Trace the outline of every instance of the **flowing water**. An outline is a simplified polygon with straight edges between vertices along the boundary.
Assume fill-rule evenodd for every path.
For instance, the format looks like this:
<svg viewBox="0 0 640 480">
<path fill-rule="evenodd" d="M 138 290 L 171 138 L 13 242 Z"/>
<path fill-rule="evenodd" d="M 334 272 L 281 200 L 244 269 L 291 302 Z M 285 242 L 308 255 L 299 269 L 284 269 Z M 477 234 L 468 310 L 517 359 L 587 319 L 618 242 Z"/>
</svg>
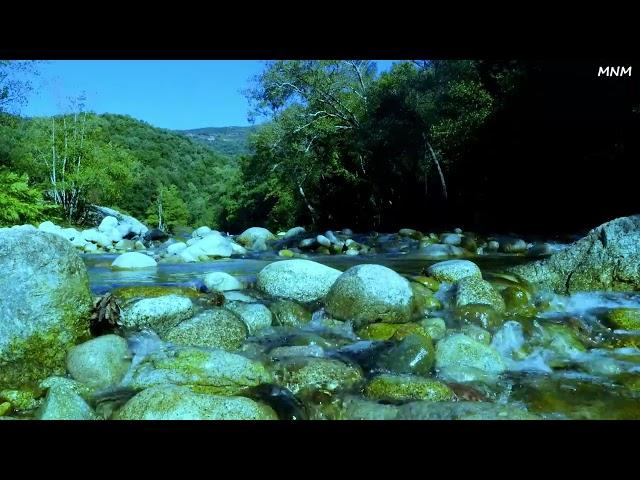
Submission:
<svg viewBox="0 0 640 480">
<path fill-rule="evenodd" d="M 473 405 L 469 402 L 437 402 L 409 418 L 502 418 L 508 408 L 523 409 L 544 419 L 635 419 L 640 417 L 640 332 L 613 330 L 603 325 L 602 316 L 612 308 L 640 308 L 640 294 L 585 292 L 566 297 L 539 292 L 535 295 L 536 311 L 523 314 L 509 314 L 502 325 L 492 331 L 491 346 L 500 353 L 508 370 L 498 378 L 487 381 L 474 379 L 456 393 L 460 399 L 471 398 L 484 400 Z M 131 286 L 201 286 L 203 275 L 213 271 L 224 271 L 249 284 L 255 281 L 256 274 L 268 263 L 283 260 L 271 253 L 248 259 L 226 259 L 207 262 L 174 264 L 160 263 L 156 269 L 147 270 L 117 271 L 109 267 L 116 255 L 88 255 L 84 257 L 89 273 L 92 291 L 96 294 L 102 294 L 116 287 Z M 324 312 L 317 305 L 313 320 L 304 327 L 273 330 L 270 334 L 248 340 L 261 348 L 297 345 L 292 339 L 313 335 L 322 336 L 331 347 L 318 348 L 318 354 L 357 364 L 365 373 L 365 378 L 381 371 L 376 363 L 381 351 L 388 347 L 384 342 L 362 342 L 347 323 L 343 328 L 327 329 L 322 323 Z M 309 259 L 328 265 L 343 271 L 356 264 L 371 263 L 384 265 L 403 275 L 419 275 L 423 269 L 440 260 L 428 259 L 417 254 L 377 254 L 350 257 L 342 255 L 309 255 Z M 495 254 L 471 259 L 481 267 L 484 278 L 491 281 L 500 280 L 500 272 L 507 266 L 529 261 L 526 257 Z M 280 408 L 294 408 L 298 399 L 269 390 L 269 395 L 281 398 Z M 452 312 L 446 309 L 435 314 L 446 319 L 448 329 L 457 327 L 451 319 Z M 361 399 L 360 389 L 346 393 Z M 446 290 L 437 294 L 445 299 Z"/>
</svg>

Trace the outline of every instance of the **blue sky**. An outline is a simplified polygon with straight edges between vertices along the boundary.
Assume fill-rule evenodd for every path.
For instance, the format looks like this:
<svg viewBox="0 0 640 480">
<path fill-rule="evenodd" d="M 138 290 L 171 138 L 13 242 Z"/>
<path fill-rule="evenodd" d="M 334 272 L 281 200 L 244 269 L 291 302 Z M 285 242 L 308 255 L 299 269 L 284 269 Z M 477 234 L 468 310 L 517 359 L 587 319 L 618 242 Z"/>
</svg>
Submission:
<svg viewBox="0 0 640 480">
<path fill-rule="evenodd" d="M 40 74 L 28 99 L 27 105 L 20 110 L 22 114 L 28 116 L 47 116 L 65 112 L 68 108 L 68 99 L 84 92 L 87 98 L 86 107 L 89 111 L 125 114 L 148 122 L 155 126 L 171 129 L 188 129 L 204 127 L 237 126 L 247 125 L 248 102 L 240 91 L 248 87 L 250 78 L 262 70 L 264 62 L 244 60 L 158 60 L 58 60 L 45 62 L 39 67 Z M 390 69 L 393 60 L 377 60 L 379 71 Z"/>
</svg>

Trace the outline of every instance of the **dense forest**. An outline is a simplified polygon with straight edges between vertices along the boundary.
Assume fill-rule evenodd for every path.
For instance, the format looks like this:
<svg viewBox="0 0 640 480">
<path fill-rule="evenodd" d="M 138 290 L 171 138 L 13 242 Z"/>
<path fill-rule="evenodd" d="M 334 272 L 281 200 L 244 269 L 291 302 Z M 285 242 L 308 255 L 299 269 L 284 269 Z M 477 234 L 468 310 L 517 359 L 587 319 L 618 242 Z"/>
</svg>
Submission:
<svg viewBox="0 0 640 480">
<path fill-rule="evenodd" d="M 245 92 L 252 104 L 250 117 L 266 119 L 261 128 L 250 131 L 248 149 L 233 143 L 227 152 L 199 138 L 213 132 L 190 130 L 191 136 L 158 128 L 126 116 L 87 113 L 79 100 L 62 116 L 26 119 L 5 112 L 0 119 L 0 225 L 35 221 L 55 217 L 69 223 L 82 223 L 85 206 L 94 203 L 110 206 L 167 229 L 204 225 L 235 232 L 250 225 L 281 229 L 295 226 L 390 231 L 403 227 L 426 228 L 461 225 L 479 230 L 566 231 L 590 227 L 610 218 L 635 212 L 635 177 L 620 173 L 639 158 L 640 88 L 636 79 L 597 77 L 598 62 L 453 61 L 399 61 L 387 72 L 377 73 L 375 61 L 270 61 Z M 22 85 L 11 81 L 12 62 L 0 62 L 0 104 Z"/>
</svg>

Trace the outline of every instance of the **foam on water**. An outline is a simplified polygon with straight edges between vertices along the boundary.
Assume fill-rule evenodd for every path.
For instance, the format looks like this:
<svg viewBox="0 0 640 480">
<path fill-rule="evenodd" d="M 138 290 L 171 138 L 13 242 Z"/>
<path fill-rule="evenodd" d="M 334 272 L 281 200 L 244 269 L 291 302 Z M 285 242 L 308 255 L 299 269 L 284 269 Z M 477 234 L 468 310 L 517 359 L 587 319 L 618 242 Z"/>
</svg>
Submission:
<svg viewBox="0 0 640 480">
<path fill-rule="evenodd" d="M 550 302 L 550 312 L 543 313 L 542 316 L 553 316 L 559 313 L 566 313 L 578 315 L 583 315 L 594 309 L 607 309 L 625 307 L 640 307 L 640 294 L 628 292 L 582 292 L 567 296 L 557 295 L 551 294 L 546 297 Z"/>
</svg>

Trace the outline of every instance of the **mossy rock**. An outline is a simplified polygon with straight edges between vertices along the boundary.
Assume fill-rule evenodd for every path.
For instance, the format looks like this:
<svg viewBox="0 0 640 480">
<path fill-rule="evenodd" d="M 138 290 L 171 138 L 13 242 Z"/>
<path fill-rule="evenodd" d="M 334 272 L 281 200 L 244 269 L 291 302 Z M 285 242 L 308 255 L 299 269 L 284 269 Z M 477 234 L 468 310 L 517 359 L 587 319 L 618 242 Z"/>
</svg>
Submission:
<svg viewBox="0 0 640 480">
<path fill-rule="evenodd" d="M 29 390 L 4 390 L 0 392 L 0 402 L 8 402 L 14 411 L 27 411 L 36 409 L 40 404 L 41 402 L 39 398 L 42 393 L 41 391 Z"/>
<path fill-rule="evenodd" d="M 168 341 L 180 345 L 214 348 L 221 348 L 227 350 L 237 350 L 246 339 L 248 334 L 247 326 L 238 315 L 224 308 L 214 308 L 203 312 L 190 319 L 184 321 L 169 331 L 164 337 Z"/>
<path fill-rule="evenodd" d="M 506 368 L 503 360 L 500 354 L 493 348 L 463 334 L 454 334 L 444 338 L 437 343 L 435 355 L 435 366 L 440 370 L 445 369 L 465 367 L 473 368 L 493 375 L 497 375 L 503 372 Z"/>
<path fill-rule="evenodd" d="M 399 408 L 397 420 L 533 420 L 540 419 L 540 417 L 517 405 L 501 404 L 485 402 L 474 402 L 470 401 L 454 402 L 438 402 L 416 401 L 404 405 Z"/>
<path fill-rule="evenodd" d="M 162 385 L 143 390 L 127 402 L 115 415 L 115 419 L 120 420 L 277 420 L 278 416 L 272 408 L 249 398 L 238 396 L 222 396 L 198 393 L 188 388 L 170 385 Z"/>
<path fill-rule="evenodd" d="M 528 292 L 524 288 L 516 286 L 508 286 L 501 291 L 502 298 L 503 298 L 507 308 L 511 310 L 515 309 L 519 309 L 528 305 L 530 300 L 530 296 Z"/>
<path fill-rule="evenodd" d="M 393 323 L 405 323 L 410 321 L 412 317 L 413 293 L 407 280 L 392 270 L 381 265 L 361 264 L 349 269 L 339 276 L 328 292 L 325 301 L 325 306 L 328 313 L 334 317 L 346 321 L 352 321 L 356 327 L 378 322 Z"/>
<path fill-rule="evenodd" d="M 349 390 L 362 381 L 362 373 L 359 368 L 347 364 L 334 359 L 318 358 L 307 358 L 291 358 L 274 362 L 272 369 L 277 384 L 288 389 L 295 395 L 301 392 L 306 392 L 315 390 L 328 391 Z"/>
<path fill-rule="evenodd" d="M 445 336 L 447 329 L 446 324 L 443 318 L 435 317 L 422 320 L 420 323 L 427 334 L 431 339 L 436 341 L 441 339 Z"/>
<path fill-rule="evenodd" d="M 421 276 L 412 277 L 412 280 L 421 284 L 429 289 L 434 292 L 438 291 L 440 287 L 440 282 L 433 277 Z"/>
<path fill-rule="evenodd" d="M 491 345 L 491 333 L 483 328 L 476 325 L 471 324 L 462 326 L 460 330 L 462 334 L 463 334 L 486 345 Z"/>
<path fill-rule="evenodd" d="M 138 286 L 133 286 L 121 287 L 113 289 L 112 293 L 119 301 L 124 302 L 136 299 L 161 297 L 168 295 L 174 295 L 185 296 L 191 298 L 197 298 L 203 295 L 196 287 L 165 286 L 151 285 L 140 285 Z"/>
<path fill-rule="evenodd" d="M 306 308 L 298 303 L 291 300 L 277 300 L 270 305 L 269 308 L 273 317 L 273 325 L 282 326 L 296 327 L 304 325 L 311 321 L 312 315 Z"/>
<path fill-rule="evenodd" d="M 63 374 L 67 350 L 79 341 L 89 337 L 89 319 L 93 305 L 86 268 L 81 258 L 69 241 L 57 235 L 39 231 L 29 225 L 12 228 L 0 228 L 0 293 L 2 300 L 0 319 L 0 389 L 34 387 L 47 376 Z"/>
<path fill-rule="evenodd" d="M 377 362 L 379 367 L 395 373 L 409 373 L 423 375 L 428 375 L 432 368 L 434 361 L 435 350 L 431 339 L 427 336 L 413 334 L 406 337 L 396 345 L 390 348 L 381 354 Z"/>
<path fill-rule="evenodd" d="M 630 330 L 640 330 L 640 309 L 636 308 L 616 308 L 610 310 L 605 314 L 604 319 L 606 324 L 613 329 Z"/>
<path fill-rule="evenodd" d="M 412 308 L 414 317 L 423 317 L 433 310 L 438 310 L 443 306 L 435 296 L 432 290 L 417 282 L 411 282 L 410 284 L 413 294 L 413 303 Z"/>
<path fill-rule="evenodd" d="M 534 321 L 532 334 L 530 340 L 531 346 L 541 346 L 552 351 L 559 357 L 560 365 L 566 360 L 570 360 L 578 357 L 587 350 L 576 331 L 568 325 L 545 322 Z"/>
<path fill-rule="evenodd" d="M 395 324 L 381 323 L 374 323 L 361 328 L 356 331 L 357 335 L 361 338 L 368 340 L 372 340 L 383 341 L 392 339 L 400 341 L 407 336 L 414 334 L 429 337 L 428 333 L 420 323 Z"/>
<path fill-rule="evenodd" d="M 472 304 L 483 304 L 491 306 L 498 312 L 505 312 L 506 306 L 502 297 L 489 282 L 480 278 L 473 276 L 468 276 L 457 281 L 456 300 L 456 306 L 460 307 Z"/>
<path fill-rule="evenodd" d="M 485 304 L 469 304 L 456 308 L 454 312 L 455 318 L 463 325 L 475 325 L 486 330 L 492 331 L 500 327 L 504 322 L 503 316 L 492 307 Z"/>
<path fill-rule="evenodd" d="M 399 375 L 383 374 L 375 377 L 364 387 L 364 396 L 374 399 L 391 402 L 415 400 L 442 401 L 452 400 L 455 397 L 453 391 L 445 384 L 433 379 L 412 375 Z"/>
<path fill-rule="evenodd" d="M 251 388 L 262 384 L 269 383 L 274 379 L 263 363 L 221 349 L 205 350 L 193 347 L 174 347 L 173 349 L 156 351 L 150 354 L 139 364 L 135 366 L 126 382 L 126 386 L 139 390 L 158 385 L 164 385 L 169 384 L 187 386 L 198 392 L 220 395 L 232 395 L 241 394 Z"/>
</svg>

